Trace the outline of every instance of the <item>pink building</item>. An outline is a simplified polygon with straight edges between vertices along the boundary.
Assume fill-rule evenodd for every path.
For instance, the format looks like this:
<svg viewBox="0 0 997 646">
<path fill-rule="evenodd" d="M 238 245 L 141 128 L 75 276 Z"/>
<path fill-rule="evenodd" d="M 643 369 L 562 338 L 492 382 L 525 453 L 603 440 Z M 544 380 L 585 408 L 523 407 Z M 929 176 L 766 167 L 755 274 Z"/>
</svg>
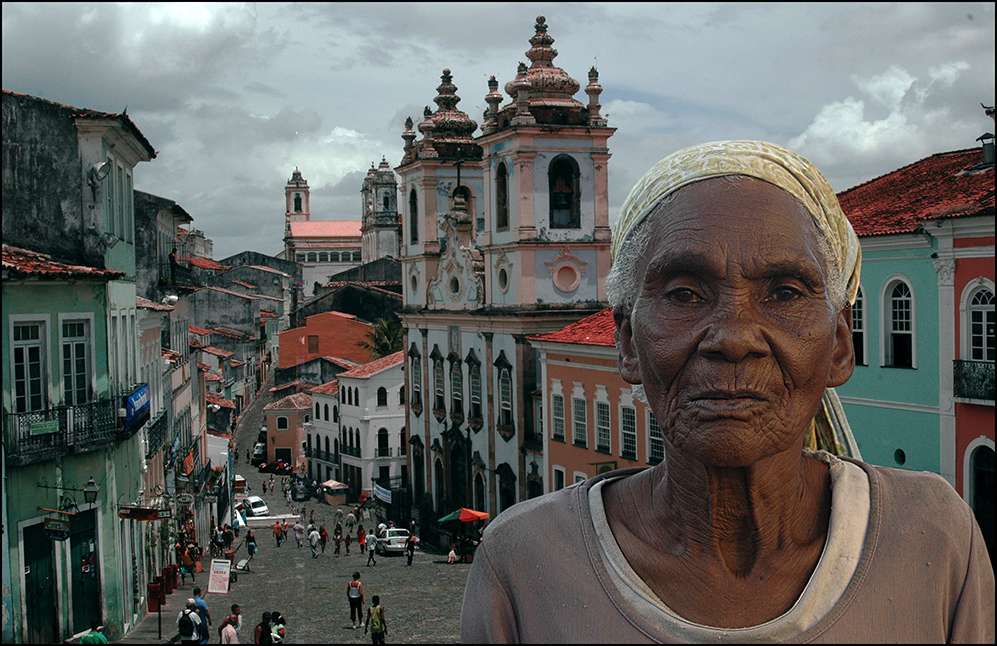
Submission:
<svg viewBox="0 0 997 646">
<path fill-rule="evenodd" d="M 264 421 L 267 431 L 267 461 L 283 460 L 303 472 L 306 461 L 304 448 L 305 440 L 305 425 L 311 418 L 312 396 L 307 393 L 296 393 L 285 397 L 264 407 Z"/>
</svg>

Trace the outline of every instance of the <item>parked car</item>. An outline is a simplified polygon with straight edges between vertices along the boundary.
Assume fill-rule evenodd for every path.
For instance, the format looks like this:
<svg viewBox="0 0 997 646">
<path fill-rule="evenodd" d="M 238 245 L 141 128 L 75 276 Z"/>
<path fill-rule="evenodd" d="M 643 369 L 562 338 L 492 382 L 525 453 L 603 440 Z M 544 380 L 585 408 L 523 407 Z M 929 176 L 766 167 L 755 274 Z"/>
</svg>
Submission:
<svg viewBox="0 0 997 646">
<path fill-rule="evenodd" d="M 255 517 L 260 516 L 269 516 L 270 514 L 269 508 L 264 500 L 258 496 L 248 496 L 245 501 L 244 506 L 246 511 L 246 515 Z"/>
<path fill-rule="evenodd" d="M 389 528 L 380 534 L 375 545 L 375 552 L 381 554 L 396 553 L 400 554 L 404 552 L 405 546 L 409 533 L 408 529 L 398 528 Z"/>
<path fill-rule="evenodd" d="M 266 462 L 266 445 L 263 443 L 256 443 L 252 454 L 251 461 L 251 465 L 259 465 Z"/>
<path fill-rule="evenodd" d="M 276 475 L 294 475 L 293 467 L 280 459 L 274 462 L 265 462 L 259 465 L 259 473 L 272 473 Z"/>
</svg>

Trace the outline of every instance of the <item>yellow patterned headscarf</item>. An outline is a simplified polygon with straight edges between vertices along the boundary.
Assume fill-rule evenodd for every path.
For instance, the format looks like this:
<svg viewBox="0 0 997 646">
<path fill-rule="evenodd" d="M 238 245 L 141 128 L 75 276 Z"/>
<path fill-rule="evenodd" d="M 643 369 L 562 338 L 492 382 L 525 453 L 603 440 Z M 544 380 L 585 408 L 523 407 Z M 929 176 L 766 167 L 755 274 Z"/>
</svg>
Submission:
<svg viewBox="0 0 997 646">
<path fill-rule="evenodd" d="M 638 223 L 644 219 L 664 197 L 682 187 L 697 181 L 728 175 L 745 175 L 766 181 L 788 192 L 799 200 L 810 214 L 829 243 L 837 262 L 843 283 L 842 291 L 853 304 L 858 290 L 861 259 L 861 251 L 854 231 L 841 209 L 835 193 L 817 168 L 801 156 L 776 144 L 758 141 L 722 141 L 693 146 L 674 153 L 655 164 L 638 182 L 629 194 L 613 227 L 611 253 L 614 260 L 623 241 Z"/>
<path fill-rule="evenodd" d="M 861 252 L 855 232 L 842 211 L 836 196 L 826 179 L 812 163 L 794 152 L 775 144 L 757 141 L 721 141 L 694 146 L 679 151 L 659 161 L 640 179 L 627 198 L 613 227 L 611 254 L 614 260 L 623 242 L 638 223 L 644 219 L 665 196 L 693 182 L 727 175 L 745 175 L 766 181 L 786 191 L 798 199 L 810 214 L 830 245 L 840 271 L 842 293 L 854 304 L 859 285 Z M 833 388 L 827 388 L 819 411 L 807 428 L 804 447 L 811 450 L 823 449 L 838 455 L 862 458 L 839 400 Z"/>
</svg>

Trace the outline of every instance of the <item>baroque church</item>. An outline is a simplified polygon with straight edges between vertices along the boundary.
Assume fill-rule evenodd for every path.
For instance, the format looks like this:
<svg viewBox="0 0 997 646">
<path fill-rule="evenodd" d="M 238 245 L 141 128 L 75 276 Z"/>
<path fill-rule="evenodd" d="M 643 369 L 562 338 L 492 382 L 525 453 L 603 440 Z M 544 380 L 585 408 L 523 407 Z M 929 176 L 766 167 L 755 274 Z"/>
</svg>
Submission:
<svg viewBox="0 0 997 646">
<path fill-rule="evenodd" d="M 412 514 L 428 520 L 463 506 L 495 515 L 516 503 L 551 490 L 543 481 L 545 446 L 538 360 L 526 336 L 559 329 L 608 306 L 602 278 L 609 271 L 608 141 L 615 131 L 600 114 L 598 72 L 593 68 L 588 72 L 587 105 L 573 98 L 582 86 L 553 62 L 557 54 L 544 17 L 539 16 L 526 55 L 532 65 L 521 64 L 502 95 L 494 75 L 488 82 L 481 134 L 474 136 L 478 124 L 456 106 L 460 100 L 450 69 L 443 69 L 433 111 L 427 106 L 415 133 L 411 117 L 405 122 L 403 159 L 395 169 L 401 179 L 403 308 L 399 315 L 405 330 L 407 414 L 413 491 Z"/>
<path fill-rule="evenodd" d="M 312 220 L 310 213 L 310 188 L 297 166 L 285 187 L 285 229 L 283 258 L 297 262 L 301 267 L 301 283 L 298 287 L 305 299 L 315 295 L 315 286 L 326 284 L 331 276 L 384 257 L 398 257 L 401 237 L 401 227 L 397 207 L 397 181 L 387 161 L 383 158 L 376 170 L 373 163 L 364 180 L 361 190 L 362 220 Z"/>
</svg>

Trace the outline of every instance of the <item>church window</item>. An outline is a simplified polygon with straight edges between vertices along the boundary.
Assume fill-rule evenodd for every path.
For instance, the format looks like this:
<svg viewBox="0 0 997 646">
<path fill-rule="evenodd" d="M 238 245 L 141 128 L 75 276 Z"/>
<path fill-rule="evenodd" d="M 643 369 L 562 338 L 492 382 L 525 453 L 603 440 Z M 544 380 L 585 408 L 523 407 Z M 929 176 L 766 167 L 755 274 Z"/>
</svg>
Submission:
<svg viewBox="0 0 997 646">
<path fill-rule="evenodd" d="M 501 230 L 508 229 L 509 225 L 508 202 L 508 173 L 505 163 L 501 162 L 497 166 L 495 183 L 496 197 L 496 229 Z"/>
<path fill-rule="evenodd" d="M 442 360 L 434 360 L 434 387 L 435 391 L 434 410 L 442 410 L 445 408 L 444 387 L 444 369 Z"/>
<path fill-rule="evenodd" d="M 418 227 L 419 220 L 418 215 L 418 197 L 415 189 L 413 188 L 410 193 L 409 202 L 409 218 L 410 242 L 414 244 L 419 242 Z"/>
<path fill-rule="evenodd" d="M 511 376 L 508 368 L 503 368 L 500 372 L 499 378 L 500 394 L 500 419 L 499 423 L 504 426 L 512 426 L 512 391 Z"/>
<path fill-rule="evenodd" d="M 388 195 L 384 195 L 383 198 L 383 210 L 387 211 L 388 210 L 390 209 L 390 200 Z"/>
<path fill-rule="evenodd" d="M 294 196 L 294 210 L 297 214 L 302 212 L 302 201 L 301 194 L 297 193 Z"/>
<path fill-rule="evenodd" d="M 451 369 L 451 414 L 455 413 L 459 415 L 463 413 L 463 379 L 461 362 L 459 360 L 452 362 Z"/>
<path fill-rule="evenodd" d="M 569 155 L 560 155 L 551 164 L 548 172 L 549 188 L 550 224 L 551 229 L 562 228 L 581 228 L 580 215 L 579 172 L 577 163 Z"/>
</svg>

